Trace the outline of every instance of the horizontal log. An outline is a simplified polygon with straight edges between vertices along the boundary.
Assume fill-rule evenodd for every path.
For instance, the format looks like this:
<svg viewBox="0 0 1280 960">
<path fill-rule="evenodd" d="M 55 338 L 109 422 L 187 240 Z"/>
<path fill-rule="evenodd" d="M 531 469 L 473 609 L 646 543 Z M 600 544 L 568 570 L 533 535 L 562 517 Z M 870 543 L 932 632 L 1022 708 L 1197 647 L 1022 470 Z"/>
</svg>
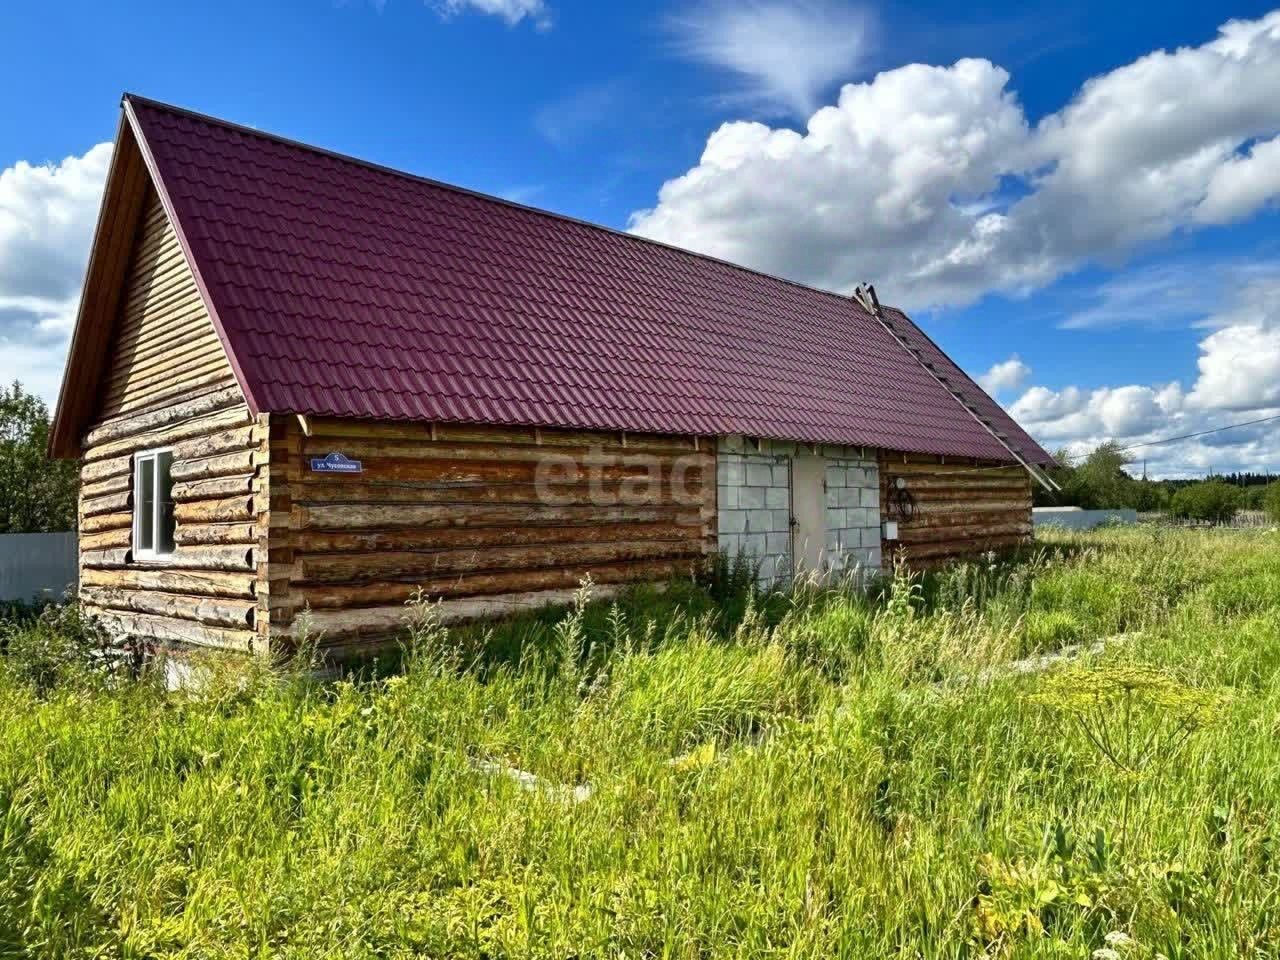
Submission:
<svg viewBox="0 0 1280 960">
<path fill-rule="evenodd" d="M 702 518 L 700 510 L 669 505 L 650 507 L 624 507 L 517 505 L 461 505 L 454 503 L 428 505 L 342 504 L 293 504 L 293 515 L 298 529 L 349 530 L 385 530 L 405 528 L 516 525 L 561 525 L 578 522 L 592 522 L 600 524 L 672 522 L 682 524 L 700 523 Z"/>
<path fill-rule="evenodd" d="M 1032 507 L 1031 499 L 1022 500 L 959 500 L 927 501 L 917 500 L 915 504 L 915 516 L 943 516 L 959 514 L 1014 512 L 1025 513 L 1029 518 Z"/>
<path fill-rule="evenodd" d="M 255 569 L 255 547 L 234 544 L 230 545 L 186 545 L 164 558 L 163 563 L 176 568 L 231 571 Z"/>
<path fill-rule="evenodd" d="M 434 444 L 467 443 L 475 444 L 565 446 L 622 446 L 622 434 L 618 431 L 585 431 L 553 427 L 541 428 L 517 428 L 443 423 L 431 424 L 400 424 L 328 418 L 309 418 L 311 441 L 320 444 L 330 443 L 333 439 L 419 442 L 428 441 Z M 693 437 L 648 433 L 626 433 L 626 448 L 636 450 L 690 450 L 695 448 Z M 698 446 L 704 450 L 708 449 L 708 438 L 701 438 Z M 709 449 L 715 449 L 713 440 Z"/>
<path fill-rule="evenodd" d="M 520 460 L 368 458 L 348 451 L 348 456 L 361 460 L 363 472 L 347 476 L 348 485 L 375 485 L 385 483 L 422 488 L 493 484 L 534 484 L 539 479 L 557 486 L 575 475 L 584 484 L 593 476 L 608 482 L 651 480 L 656 483 L 669 484 L 675 479 L 689 487 L 695 487 L 713 475 L 714 465 L 706 458 L 687 453 L 688 462 L 666 457 L 625 455 L 612 462 L 602 456 L 597 463 L 551 454 Z M 305 485 L 335 485 L 340 479 L 333 474 L 311 471 L 305 461 L 295 482 Z"/>
<path fill-rule="evenodd" d="M 133 521 L 132 511 L 117 513 L 103 514 L 85 518 L 80 525 L 80 533 L 94 533 L 121 528 L 131 528 Z"/>
<path fill-rule="evenodd" d="M 573 588 L 589 573 L 597 584 L 657 581 L 689 575 L 694 565 L 691 561 L 664 561 L 631 562 L 614 565 L 574 565 L 547 570 L 470 574 L 420 580 L 416 583 L 382 582 L 354 585 L 299 585 L 294 588 L 300 603 L 318 609 L 369 607 L 402 603 L 411 598 L 419 586 L 427 596 L 450 598 Z"/>
<path fill-rule="evenodd" d="M 242 450 L 194 459 L 175 459 L 171 469 L 171 476 L 174 481 L 190 481 L 252 473 L 254 468 L 253 450 Z"/>
<path fill-rule="evenodd" d="M 123 568 L 130 565 L 132 558 L 132 549 L 128 547 L 116 547 L 106 549 L 88 550 L 82 549 L 80 555 L 80 564 L 82 568 L 99 568 L 106 569 Z"/>
<path fill-rule="evenodd" d="M 135 437 L 197 418 L 204 414 L 243 404 L 243 397 L 238 387 L 227 387 L 170 404 L 162 409 L 110 419 L 100 424 L 88 432 L 85 438 L 85 447 L 91 447 L 128 437 Z"/>
<path fill-rule="evenodd" d="M 107 587 L 129 590 L 155 591 L 193 595 L 253 599 L 256 595 L 256 573 L 237 573 L 136 566 L 119 570 L 85 569 L 81 575 L 81 586 Z"/>
<path fill-rule="evenodd" d="M 256 622 L 256 603 L 249 601 L 239 601 L 197 596 L 107 588 L 89 587 L 82 591 L 82 600 L 86 603 L 105 609 L 160 615 L 215 626 L 252 629 Z"/>
<path fill-rule="evenodd" d="M 1020 511 L 994 514 L 979 514 L 955 515 L 938 518 L 917 518 L 909 524 L 898 523 L 900 538 L 904 540 L 933 538 L 948 535 L 958 538 L 970 535 L 980 535 L 985 532 L 1008 529 L 1029 530 L 1031 526 L 1029 511 Z"/>
<path fill-rule="evenodd" d="M 119 475 L 107 478 L 94 483 L 82 484 L 80 488 L 80 495 L 82 499 L 89 499 L 130 490 L 132 485 L 132 476 L 127 470 Z"/>
<path fill-rule="evenodd" d="M 249 547 L 256 542 L 258 534 L 255 524 L 251 523 L 233 523 L 193 524 L 179 524 L 175 530 L 175 541 L 180 547 L 205 544 L 242 544 Z"/>
<path fill-rule="evenodd" d="M 953 541 L 961 544 L 974 539 L 1008 534 L 1023 535 L 1031 535 L 1033 525 L 1029 521 L 993 524 L 976 524 L 964 526 L 951 526 L 924 528 L 915 528 L 899 525 L 899 541 L 906 544 L 917 544 Z"/>
<path fill-rule="evenodd" d="M 907 545 L 895 548 L 892 553 L 903 552 L 909 567 L 914 567 L 918 565 L 934 565 L 936 562 L 977 558 L 983 553 L 994 550 L 999 551 L 1032 542 L 1030 535 L 1005 535 L 977 539 L 959 543 L 953 542 Z"/>
<path fill-rule="evenodd" d="M 878 456 L 879 463 L 883 466 L 892 467 L 927 469 L 939 468 L 971 470 L 977 468 L 984 468 L 1014 470 L 1023 470 L 1021 466 L 1008 460 L 1001 461 L 966 457 L 943 456 L 932 454 L 905 453 L 894 451 L 880 450 Z"/>
<path fill-rule="evenodd" d="M 309 555 L 301 554 L 298 558 L 300 574 L 296 582 L 333 584 L 429 578 L 458 573 L 523 571 L 577 564 L 616 564 L 628 561 L 665 559 L 669 560 L 692 559 L 703 554 L 702 542 L 689 538 L 675 541 L 632 541 L 453 549 L 433 551 Z"/>
<path fill-rule="evenodd" d="M 352 504 L 417 506 L 435 504 L 477 505 L 496 504 L 569 506 L 574 505 L 626 506 L 643 507 L 674 503 L 674 492 L 668 484 L 643 482 L 553 483 L 544 486 L 531 483 L 483 483 L 463 485 L 433 485 L 423 484 L 375 485 L 355 480 L 331 480 L 326 482 L 290 485 L 293 503 L 306 505 L 327 504 Z M 708 500 L 708 490 L 691 478 L 680 494 L 688 499 L 691 506 Z"/>
<path fill-rule="evenodd" d="M 629 442 L 625 448 L 615 441 L 611 443 L 556 443 L 552 444 L 510 443 L 499 440 L 460 442 L 444 440 L 364 438 L 299 437 L 290 436 L 287 447 L 303 458 L 319 457 L 336 450 L 356 459 L 468 461 L 532 462 L 549 457 L 579 459 L 602 453 L 614 458 L 647 456 L 668 460 L 689 457 L 691 464 L 705 466 L 714 461 L 714 445 L 703 445 L 695 451 L 690 444 L 646 444 Z"/>
<path fill-rule="evenodd" d="M 87 460 L 96 460 L 129 453 L 135 450 L 166 446 L 185 440 L 209 436 L 228 428 L 250 424 L 252 420 L 247 407 L 243 404 L 201 415 L 148 433 L 103 443 L 87 449 L 85 455 Z"/>
<path fill-rule="evenodd" d="M 174 569 L 224 570 L 249 570 L 254 568 L 254 550 L 253 546 L 229 545 L 187 546 L 161 558 L 148 562 Z M 88 568 L 112 569 L 128 567 L 138 562 L 131 548 L 112 548 L 99 550 L 86 550 L 81 552 L 81 566 Z"/>
<path fill-rule="evenodd" d="M 899 523 L 901 529 L 926 528 L 951 526 L 955 527 L 980 525 L 986 523 L 1031 522 L 1032 513 L 1030 505 L 1015 507 L 1000 507 L 992 509 L 983 509 L 980 505 L 968 504 L 955 504 L 950 509 L 940 510 L 925 510 L 918 508 L 910 521 Z M 894 519 L 895 515 L 891 509 L 887 515 L 889 519 Z"/>
<path fill-rule="evenodd" d="M 133 498 L 131 491 L 125 491 L 92 498 L 81 498 L 80 513 L 81 517 L 88 517 L 108 513 L 131 510 Z"/>
<path fill-rule="evenodd" d="M 963 476 L 949 477 L 915 477 L 905 478 L 900 475 L 882 475 L 881 490 L 887 491 L 890 480 L 904 479 L 907 491 L 919 498 L 929 498 L 949 493 L 961 493 L 965 495 L 996 496 L 1003 495 L 1016 496 L 1031 496 L 1031 483 L 1012 479 L 973 478 Z"/>
<path fill-rule="evenodd" d="M 403 603 L 390 606 L 344 610 L 309 611 L 306 617 L 295 617 L 292 623 L 277 631 L 273 626 L 273 635 L 287 636 L 296 640 L 302 639 L 303 625 L 322 648 L 330 648 L 338 642 L 396 636 L 407 630 L 411 612 Z M 578 588 L 498 595 L 488 597 L 445 600 L 436 604 L 435 613 L 440 623 L 448 625 L 516 615 L 523 612 L 536 611 L 549 607 L 571 605 L 574 601 Z M 607 599 L 617 594 L 620 588 L 616 585 L 600 585 L 592 589 L 592 599 Z"/>
<path fill-rule="evenodd" d="M 246 450 L 251 451 L 259 448 L 253 426 L 243 426 L 220 431 L 174 444 L 174 456 L 176 460 L 186 460 Z"/>
<path fill-rule="evenodd" d="M 253 476 L 245 475 L 241 476 L 217 477 L 174 483 L 170 494 L 175 502 L 215 499 L 251 493 Z"/>
<path fill-rule="evenodd" d="M 175 517 L 179 525 L 250 519 L 255 516 L 254 498 L 249 496 L 215 500 L 203 500 L 179 502 L 175 503 Z"/>
<path fill-rule="evenodd" d="M 104 412 L 110 417 L 137 416 L 168 412 L 176 404 L 185 403 L 193 391 L 238 390 L 232 373 L 223 359 L 218 362 L 201 364 L 196 370 L 182 372 L 181 382 L 166 381 L 157 386 L 148 386 L 142 393 L 135 393 L 125 398 L 118 407 L 105 406 Z"/>
<path fill-rule="evenodd" d="M 90 484 L 114 478 L 123 478 L 128 482 L 132 469 L 132 452 L 125 455 L 83 464 L 80 473 L 82 484 Z"/>
<path fill-rule="evenodd" d="M 596 542 L 608 537 L 630 540 L 682 540 L 699 538 L 703 535 L 702 524 L 685 525 L 670 523 L 635 523 L 603 525 L 592 521 L 557 526 L 478 526 L 357 532 L 299 531 L 292 537 L 295 548 L 311 554 L 421 550 Z"/>
<path fill-rule="evenodd" d="M 80 550 L 94 550 L 129 546 L 132 538 L 132 527 L 124 526 L 93 533 L 86 533 L 82 530 L 78 540 Z"/>
<path fill-rule="evenodd" d="M 211 626 L 170 617 L 139 613 L 127 613 L 90 606 L 89 611 L 99 617 L 108 630 L 118 637 L 128 637 L 170 642 L 180 642 L 215 648 L 251 652 L 259 644 L 255 631 Z"/>
</svg>

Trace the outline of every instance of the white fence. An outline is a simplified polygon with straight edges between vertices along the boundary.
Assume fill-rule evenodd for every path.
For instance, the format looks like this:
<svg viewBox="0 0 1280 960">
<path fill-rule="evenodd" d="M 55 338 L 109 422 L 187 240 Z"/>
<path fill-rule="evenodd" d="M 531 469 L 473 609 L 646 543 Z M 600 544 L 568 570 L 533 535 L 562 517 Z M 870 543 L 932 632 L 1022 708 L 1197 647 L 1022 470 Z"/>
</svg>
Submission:
<svg viewBox="0 0 1280 960">
<path fill-rule="evenodd" d="M 43 599 L 58 599 L 77 584 L 77 534 L 73 532 L 66 533 L 0 534 L 0 601 Z"/>
<path fill-rule="evenodd" d="M 1137 522 L 1137 513 L 1133 509 L 1084 510 L 1076 508 L 1033 508 L 1033 526 L 1038 527 L 1054 526 L 1071 530 L 1090 530 L 1105 524 L 1133 524 Z"/>
</svg>

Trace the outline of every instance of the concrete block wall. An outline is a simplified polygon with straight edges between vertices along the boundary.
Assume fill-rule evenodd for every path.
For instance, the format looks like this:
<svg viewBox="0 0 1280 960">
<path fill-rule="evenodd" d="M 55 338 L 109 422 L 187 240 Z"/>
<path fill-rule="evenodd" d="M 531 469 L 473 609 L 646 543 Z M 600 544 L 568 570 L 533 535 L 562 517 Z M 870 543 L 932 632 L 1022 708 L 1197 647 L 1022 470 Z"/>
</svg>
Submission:
<svg viewBox="0 0 1280 960">
<path fill-rule="evenodd" d="M 825 478 L 826 564 L 833 571 L 880 569 L 879 476 L 874 450 L 824 444 L 816 450 L 787 441 L 750 440 L 740 436 L 726 436 L 719 439 L 717 465 L 719 549 L 734 557 L 741 551 L 759 560 L 762 585 L 784 580 L 791 576 L 791 458 L 800 452 L 821 454 L 827 461 Z"/>
<path fill-rule="evenodd" d="M 881 530 L 879 500 L 879 476 L 877 460 L 863 456 L 861 450 L 846 448 L 832 451 L 840 455 L 828 456 L 826 468 L 827 563 L 832 572 L 879 571 L 881 564 Z"/>
<path fill-rule="evenodd" d="M 761 441 L 759 445 L 740 437 L 720 438 L 717 460 L 718 531 L 719 549 L 733 558 L 743 552 L 760 562 L 759 578 L 762 585 L 789 578 L 791 570 L 790 497 L 790 456 L 784 451 L 774 452 L 771 441 Z"/>
</svg>

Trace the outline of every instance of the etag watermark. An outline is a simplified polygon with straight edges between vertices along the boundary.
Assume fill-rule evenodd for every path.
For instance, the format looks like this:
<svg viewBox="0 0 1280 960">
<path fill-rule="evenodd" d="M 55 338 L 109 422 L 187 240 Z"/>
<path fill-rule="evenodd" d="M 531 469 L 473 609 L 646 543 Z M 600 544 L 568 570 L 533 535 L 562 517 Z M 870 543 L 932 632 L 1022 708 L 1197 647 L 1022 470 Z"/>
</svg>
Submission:
<svg viewBox="0 0 1280 960">
<path fill-rule="evenodd" d="M 710 459 L 706 454 L 689 453 L 663 457 L 640 452 L 624 453 L 606 451 L 602 446 L 591 446 L 585 454 L 577 455 L 548 451 L 540 454 L 535 471 L 534 483 L 538 503 L 561 507 L 584 503 L 599 507 L 651 507 L 670 505 L 694 508 L 702 506 L 706 500 L 707 483 L 715 483 L 715 475 L 707 476 Z M 698 522 L 695 515 L 685 521 L 691 523 Z"/>
</svg>

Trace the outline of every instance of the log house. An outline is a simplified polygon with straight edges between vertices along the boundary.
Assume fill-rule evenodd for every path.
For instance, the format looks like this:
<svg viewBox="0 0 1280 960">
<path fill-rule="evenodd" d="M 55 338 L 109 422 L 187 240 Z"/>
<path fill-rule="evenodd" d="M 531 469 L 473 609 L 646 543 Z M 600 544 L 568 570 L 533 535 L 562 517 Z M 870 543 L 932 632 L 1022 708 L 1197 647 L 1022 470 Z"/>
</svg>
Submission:
<svg viewBox="0 0 1280 960">
<path fill-rule="evenodd" d="M 406 601 L 417 594 L 440 600 L 447 619 L 474 619 L 566 600 L 586 575 L 605 588 L 685 576 L 715 550 L 751 553 L 767 580 L 839 569 L 877 570 L 895 552 L 922 566 L 1024 543 L 1031 537 L 1031 487 L 1051 458 L 901 312 L 881 306 L 869 286 L 849 296 L 819 291 L 676 248 L 352 159 L 127 94 L 50 444 L 51 455 L 80 459 L 80 600 L 122 637 L 261 653 L 290 648 L 305 624 L 334 655 L 368 648 L 403 629 Z"/>
</svg>

